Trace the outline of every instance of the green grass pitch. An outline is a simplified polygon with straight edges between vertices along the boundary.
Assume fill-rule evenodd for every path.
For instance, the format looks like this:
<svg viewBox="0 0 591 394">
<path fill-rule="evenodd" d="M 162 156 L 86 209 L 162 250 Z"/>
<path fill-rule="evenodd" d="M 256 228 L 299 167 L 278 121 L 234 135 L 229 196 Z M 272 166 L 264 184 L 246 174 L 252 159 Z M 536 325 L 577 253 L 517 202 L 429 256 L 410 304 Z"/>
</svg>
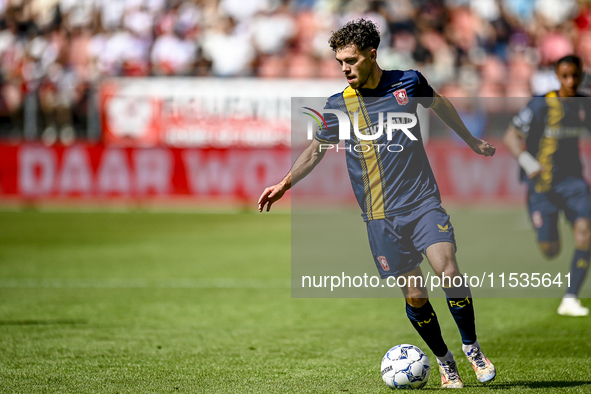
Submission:
<svg viewBox="0 0 591 394">
<path fill-rule="evenodd" d="M 292 299 L 290 295 L 290 215 L 281 212 L 232 214 L 129 212 L 61 212 L 31 211 L 0 211 L 0 392 L 39 393 L 390 393 L 380 378 L 379 367 L 382 356 L 393 344 L 412 343 L 426 351 L 433 365 L 436 360 L 405 318 L 403 299 Z M 557 299 L 475 299 L 478 332 L 483 349 L 499 369 L 495 383 L 481 388 L 461 352 L 460 336 L 442 299 L 433 300 L 447 342 L 456 356 L 468 392 L 591 392 L 591 318 L 567 318 L 556 315 Z M 496 264 L 495 250 L 474 240 L 484 237 L 461 229 L 473 221 L 485 223 L 481 231 L 498 245 L 504 239 L 524 247 L 507 264 L 518 264 L 526 255 L 544 264 L 569 265 L 572 242 L 568 235 L 558 261 L 545 263 L 533 244 L 533 235 L 522 208 L 491 210 L 451 210 L 452 220 L 462 243 L 458 259 L 481 258 Z M 435 368 L 425 390 L 439 390 L 440 380 Z"/>
</svg>

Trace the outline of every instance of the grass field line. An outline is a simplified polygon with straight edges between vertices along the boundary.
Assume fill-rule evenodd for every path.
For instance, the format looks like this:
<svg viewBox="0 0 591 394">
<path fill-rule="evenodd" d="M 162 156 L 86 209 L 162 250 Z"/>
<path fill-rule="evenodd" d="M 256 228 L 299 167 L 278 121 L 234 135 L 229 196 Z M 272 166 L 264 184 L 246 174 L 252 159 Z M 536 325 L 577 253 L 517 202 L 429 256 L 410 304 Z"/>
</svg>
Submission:
<svg viewBox="0 0 591 394">
<path fill-rule="evenodd" d="M 227 288 L 290 288 L 290 280 L 276 279 L 234 278 L 205 278 L 185 279 L 181 278 L 159 279 L 129 278 L 41 278 L 20 278 L 16 279 L 2 278 L 0 281 L 0 288 L 177 288 L 200 289 Z"/>
</svg>

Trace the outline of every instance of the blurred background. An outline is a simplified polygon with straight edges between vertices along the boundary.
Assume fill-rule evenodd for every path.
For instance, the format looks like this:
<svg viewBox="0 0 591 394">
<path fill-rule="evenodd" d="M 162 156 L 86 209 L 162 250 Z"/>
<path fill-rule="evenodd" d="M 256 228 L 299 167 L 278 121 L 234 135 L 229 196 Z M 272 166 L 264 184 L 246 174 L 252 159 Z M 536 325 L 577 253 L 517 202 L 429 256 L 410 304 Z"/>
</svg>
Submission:
<svg viewBox="0 0 591 394">
<path fill-rule="evenodd" d="M 468 275 L 524 273 L 567 273 L 574 246 L 568 222 L 561 220 L 562 251 L 557 260 L 544 263 L 525 205 L 525 190 L 518 180 L 518 165 L 499 140 L 518 108 L 532 96 L 558 87 L 552 62 L 571 52 L 581 56 L 587 72 L 591 71 L 591 2 L 572 0 L 429 0 L 345 1 L 323 0 L 0 0 L 0 392 L 101 393 L 179 392 L 186 393 L 386 392 L 378 374 L 378 364 L 386 350 L 396 343 L 414 343 L 427 350 L 409 324 L 397 317 L 392 299 L 292 299 L 291 279 L 320 272 L 337 259 L 326 273 L 339 275 L 353 266 L 371 275 L 376 273 L 342 152 L 328 152 L 317 168 L 265 214 L 256 213 L 257 200 L 264 188 L 281 180 L 300 150 L 294 137 L 305 138 L 309 117 L 302 113 L 300 98 L 318 97 L 311 106 L 320 111 L 326 98 L 347 86 L 327 42 L 333 30 L 362 15 L 378 23 L 383 36 L 377 59 L 382 68 L 419 69 L 438 92 L 450 97 L 472 133 L 492 141 L 498 149 L 493 159 L 476 155 L 428 110 L 419 113 L 428 156 L 458 238 L 458 261 Z M 589 320 L 557 318 L 558 299 L 533 299 L 535 292 L 520 293 L 521 299 L 478 299 L 479 338 L 501 372 L 493 389 L 514 390 L 591 392 Z M 443 334 L 461 355 L 457 328 L 450 316 L 440 315 Z M 591 143 L 580 143 L 586 174 L 591 174 Z M 563 294 L 567 280 L 544 290 L 542 298 Z M 474 376 L 466 360 L 458 365 L 463 376 Z M 445 311 L 444 299 L 433 299 L 435 309 Z M 588 76 L 579 91 L 591 92 Z M 501 286 L 500 298 L 515 295 Z M 589 280 L 581 297 L 591 297 Z M 433 375 L 428 389 L 439 385 Z"/>
<path fill-rule="evenodd" d="M 501 136 L 511 115 L 532 95 L 543 94 L 558 87 L 552 64 L 563 55 L 574 53 L 582 58 L 586 72 L 591 70 L 591 0 L 393 0 L 387 1 L 259 0 L 0 0 L 0 196 L 18 201 L 42 198 L 148 198 L 163 197 L 253 200 L 263 187 L 282 177 L 289 167 L 291 100 L 292 96 L 325 97 L 343 89 L 346 83 L 327 43 L 332 31 L 358 16 L 370 18 L 380 26 L 382 37 L 378 59 L 382 69 L 419 69 L 439 92 L 449 97 L 490 98 L 483 113 L 465 119 L 476 135 L 494 139 Z M 437 161 L 438 154 L 457 142 L 446 128 L 436 121 L 430 122 L 429 137 L 435 168 L 447 168 L 450 163 Z M 511 178 L 495 193 L 500 200 L 522 196 L 512 160 L 507 156 L 497 178 Z M 456 187 L 442 174 L 442 190 L 453 198 L 479 200 L 492 192 L 465 193 L 467 186 Z M 586 77 L 579 91 L 591 93 L 591 78 Z M 497 113 L 497 125 L 484 120 L 489 112 Z M 477 184 L 482 175 L 476 171 L 473 176 Z M 475 168 L 469 161 L 460 168 Z"/>
</svg>

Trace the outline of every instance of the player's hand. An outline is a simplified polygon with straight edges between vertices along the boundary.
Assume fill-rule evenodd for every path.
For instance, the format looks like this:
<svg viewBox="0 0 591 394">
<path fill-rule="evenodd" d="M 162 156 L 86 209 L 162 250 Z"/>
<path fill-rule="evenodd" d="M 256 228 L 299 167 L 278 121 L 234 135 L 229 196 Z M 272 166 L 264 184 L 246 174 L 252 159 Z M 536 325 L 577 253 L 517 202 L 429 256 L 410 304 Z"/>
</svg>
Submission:
<svg viewBox="0 0 591 394">
<path fill-rule="evenodd" d="M 490 143 L 480 139 L 476 138 L 475 137 L 473 141 L 470 145 L 471 149 L 478 154 L 486 156 L 486 157 L 491 156 L 491 157 L 495 154 L 496 150 L 496 148 Z"/>
<path fill-rule="evenodd" d="M 258 203 L 258 208 L 259 212 L 262 212 L 266 204 L 267 208 L 266 211 L 269 212 L 273 203 L 280 199 L 284 194 L 286 190 L 284 188 L 280 183 L 276 185 L 272 186 L 265 189 L 259 198 Z"/>
</svg>

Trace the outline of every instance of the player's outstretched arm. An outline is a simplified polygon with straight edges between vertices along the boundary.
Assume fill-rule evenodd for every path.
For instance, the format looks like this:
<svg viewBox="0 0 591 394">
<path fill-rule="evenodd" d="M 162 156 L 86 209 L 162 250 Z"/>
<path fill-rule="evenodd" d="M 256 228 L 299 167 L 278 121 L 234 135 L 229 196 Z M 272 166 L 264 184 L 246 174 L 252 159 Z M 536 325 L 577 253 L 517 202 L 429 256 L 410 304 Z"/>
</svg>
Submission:
<svg viewBox="0 0 591 394">
<path fill-rule="evenodd" d="M 321 150 L 321 143 L 314 139 L 309 146 L 301 153 L 294 163 L 291 169 L 281 182 L 275 185 L 266 188 L 258 199 L 258 209 L 261 213 L 265 207 L 268 213 L 273 203 L 277 201 L 294 185 L 300 180 L 310 173 L 314 167 L 318 164 L 325 154 L 326 150 Z"/>
<path fill-rule="evenodd" d="M 495 154 L 496 148 L 488 142 L 474 137 L 467 128 L 451 102 L 445 97 L 434 92 L 434 102 L 431 108 L 441 120 L 463 139 L 470 148 L 475 152 L 481 155 L 488 156 L 492 156 Z"/>
<path fill-rule="evenodd" d="M 510 152 L 518 161 L 520 165 L 524 170 L 526 174 L 530 179 L 535 177 L 544 169 L 537 159 L 532 156 L 526 149 L 525 139 L 524 138 L 513 125 L 510 125 L 503 137 L 503 142 Z"/>
</svg>

